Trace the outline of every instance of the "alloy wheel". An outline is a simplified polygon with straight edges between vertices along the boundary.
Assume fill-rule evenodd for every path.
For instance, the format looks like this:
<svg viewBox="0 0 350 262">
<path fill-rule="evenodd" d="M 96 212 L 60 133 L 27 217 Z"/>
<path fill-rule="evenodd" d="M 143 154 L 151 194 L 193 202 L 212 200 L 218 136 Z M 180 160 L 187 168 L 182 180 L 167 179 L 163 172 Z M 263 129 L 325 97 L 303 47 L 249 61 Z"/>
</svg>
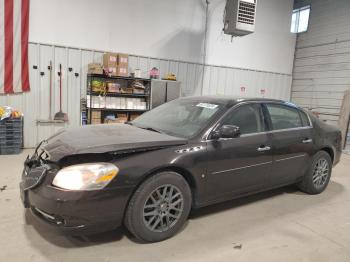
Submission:
<svg viewBox="0 0 350 262">
<path fill-rule="evenodd" d="M 329 165 L 326 159 L 322 158 L 318 160 L 315 166 L 313 176 L 313 183 L 317 188 L 324 186 L 324 185 L 326 182 L 329 175 Z"/>
<path fill-rule="evenodd" d="M 181 216 L 184 208 L 184 201 L 183 196 L 179 189 L 176 186 L 168 184 L 169 185 L 163 185 L 154 190 L 147 198 L 144 205 L 143 212 L 143 220 L 146 227 L 150 230 L 154 232 L 163 232 L 168 230 L 175 225 Z"/>
</svg>

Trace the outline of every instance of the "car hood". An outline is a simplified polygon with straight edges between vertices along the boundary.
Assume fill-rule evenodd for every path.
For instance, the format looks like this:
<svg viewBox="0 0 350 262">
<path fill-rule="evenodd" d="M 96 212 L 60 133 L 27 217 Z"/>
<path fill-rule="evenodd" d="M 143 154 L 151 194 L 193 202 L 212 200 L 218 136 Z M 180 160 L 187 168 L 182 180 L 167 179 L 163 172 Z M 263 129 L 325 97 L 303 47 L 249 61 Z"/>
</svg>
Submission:
<svg viewBox="0 0 350 262">
<path fill-rule="evenodd" d="M 148 150 L 178 145 L 182 145 L 187 143 L 187 139 L 181 138 L 143 129 L 133 126 L 125 124 L 110 124 L 106 125 L 91 125 L 82 127 L 65 129 L 48 139 L 47 144 L 42 147 L 49 155 L 51 161 L 58 161 L 64 157 L 70 155 L 97 153 L 117 152 L 119 151 L 123 152 L 127 151 Z"/>
</svg>

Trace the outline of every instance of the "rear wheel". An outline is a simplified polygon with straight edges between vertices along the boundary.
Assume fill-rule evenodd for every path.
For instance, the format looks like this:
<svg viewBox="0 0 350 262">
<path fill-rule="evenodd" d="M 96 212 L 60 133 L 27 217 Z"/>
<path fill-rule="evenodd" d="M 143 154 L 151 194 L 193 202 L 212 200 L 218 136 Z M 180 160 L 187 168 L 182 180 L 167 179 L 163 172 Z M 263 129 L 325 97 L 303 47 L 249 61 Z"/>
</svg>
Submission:
<svg viewBox="0 0 350 262">
<path fill-rule="evenodd" d="M 134 194 L 131 199 L 128 206 L 124 222 L 129 231 L 138 239 L 149 242 L 155 242 L 164 240 L 173 236 L 182 228 L 187 218 L 191 208 L 191 191 L 185 179 L 180 174 L 173 172 L 162 172 L 155 175 L 143 182 Z"/>
<path fill-rule="evenodd" d="M 318 151 L 320 152 L 316 153 L 312 160 L 309 168 L 302 181 L 298 185 L 301 191 L 310 194 L 319 194 L 325 190 L 329 182 L 331 176 L 332 168 L 332 160 L 330 156 L 327 152 L 323 151 Z"/>
</svg>

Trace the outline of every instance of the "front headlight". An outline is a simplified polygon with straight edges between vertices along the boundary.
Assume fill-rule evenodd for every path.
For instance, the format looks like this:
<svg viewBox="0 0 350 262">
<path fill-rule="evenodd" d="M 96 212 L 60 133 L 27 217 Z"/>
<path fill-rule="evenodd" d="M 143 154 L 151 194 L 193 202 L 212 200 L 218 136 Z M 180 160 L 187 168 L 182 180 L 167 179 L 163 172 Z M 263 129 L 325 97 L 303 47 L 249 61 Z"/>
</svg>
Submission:
<svg viewBox="0 0 350 262">
<path fill-rule="evenodd" d="M 88 163 L 84 164 L 74 165 L 64 168 L 57 173 L 52 183 L 54 186 L 65 189 L 72 190 L 96 190 L 104 188 L 114 177 L 118 174 L 119 170 L 116 166 L 110 163 Z"/>
</svg>

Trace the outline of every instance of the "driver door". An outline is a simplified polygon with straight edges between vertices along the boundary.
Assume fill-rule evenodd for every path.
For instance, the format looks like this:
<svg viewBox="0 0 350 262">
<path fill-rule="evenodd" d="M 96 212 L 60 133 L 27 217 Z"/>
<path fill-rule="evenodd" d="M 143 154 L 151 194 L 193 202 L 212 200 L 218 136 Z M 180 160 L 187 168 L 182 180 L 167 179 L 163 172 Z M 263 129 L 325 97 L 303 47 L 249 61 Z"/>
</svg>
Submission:
<svg viewBox="0 0 350 262">
<path fill-rule="evenodd" d="M 243 104 L 231 112 L 221 121 L 219 126 L 228 125 L 234 125 L 240 128 L 241 134 L 239 137 L 226 139 L 222 138 L 207 141 L 208 159 L 207 175 L 208 181 L 208 201 L 214 201 L 232 198 L 232 197 L 252 191 L 257 191 L 267 186 L 268 178 L 272 168 L 271 140 L 266 130 L 266 123 L 260 103 Z"/>
</svg>

